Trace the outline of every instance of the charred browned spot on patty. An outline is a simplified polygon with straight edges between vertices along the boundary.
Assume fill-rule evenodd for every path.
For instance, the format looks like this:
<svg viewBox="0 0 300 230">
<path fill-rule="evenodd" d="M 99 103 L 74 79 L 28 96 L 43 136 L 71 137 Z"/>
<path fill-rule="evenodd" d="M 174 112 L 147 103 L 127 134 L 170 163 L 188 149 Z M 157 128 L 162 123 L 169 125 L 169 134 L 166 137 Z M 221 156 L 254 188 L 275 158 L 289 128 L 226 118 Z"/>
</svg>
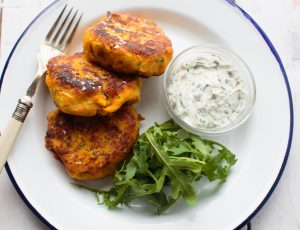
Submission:
<svg viewBox="0 0 300 230">
<path fill-rule="evenodd" d="M 57 76 L 56 74 L 58 82 L 62 85 L 65 85 L 76 89 L 80 91 L 85 91 L 86 94 L 97 93 L 101 87 L 101 83 L 87 78 L 82 78 L 76 77 L 72 74 L 66 73 L 58 73 Z"/>
<path fill-rule="evenodd" d="M 131 151 L 138 134 L 139 126 L 139 116 L 132 106 L 123 106 L 122 108 L 110 116 L 81 117 L 69 115 L 57 110 L 48 114 L 48 128 L 45 139 L 47 148 L 54 153 L 57 158 L 62 162 L 69 175 L 73 178 L 81 180 L 87 180 L 100 178 L 109 175 L 113 174 L 118 164 L 127 158 Z"/>
<path fill-rule="evenodd" d="M 137 77 L 114 73 L 88 61 L 86 57 L 81 52 L 73 55 L 64 55 L 53 58 L 49 61 L 46 79 L 46 83 L 53 97 L 54 102 L 63 112 L 74 115 L 85 116 L 93 116 L 97 114 L 103 115 L 114 112 L 120 108 L 124 103 L 133 103 L 140 100 L 140 94 L 141 80 Z"/>
<path fill-rule="evenodd" d="M 140 75 L 145 77 L 152 76 L 156 76 L 162 74 L 173 55 L 173 51 L 171 42 L 160 28 L 152 21 L 124 13 L 119 14 L 109 13 L 108 16 L 104 17 L 97 23 L 88 28 L 84 34 L 84 53 L 91 61 L 96 62 L 105 67 L 117 72 L 123 73 Z M 164 60 L 161 62 L 157 60 Z"/>
</svg>

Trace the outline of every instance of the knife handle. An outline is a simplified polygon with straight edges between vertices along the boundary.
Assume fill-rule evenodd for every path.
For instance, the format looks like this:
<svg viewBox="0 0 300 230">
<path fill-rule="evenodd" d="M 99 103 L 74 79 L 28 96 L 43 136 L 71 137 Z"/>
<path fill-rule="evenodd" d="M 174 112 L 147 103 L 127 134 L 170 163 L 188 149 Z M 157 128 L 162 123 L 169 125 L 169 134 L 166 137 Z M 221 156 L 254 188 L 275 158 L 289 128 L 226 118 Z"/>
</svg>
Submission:
<svg viewBox="0 0 300 230">
<path fill-rule="evenodd" d="M 0 137 L 0 174 L 7 160 L 9 153 L 13 146 L 17 137 L 29 111 L 32 106 L 31 98 L 26 96 L 22 98 L 21 98 L 12 116 L 8 122 L 2 133 Z"/>
</svg>

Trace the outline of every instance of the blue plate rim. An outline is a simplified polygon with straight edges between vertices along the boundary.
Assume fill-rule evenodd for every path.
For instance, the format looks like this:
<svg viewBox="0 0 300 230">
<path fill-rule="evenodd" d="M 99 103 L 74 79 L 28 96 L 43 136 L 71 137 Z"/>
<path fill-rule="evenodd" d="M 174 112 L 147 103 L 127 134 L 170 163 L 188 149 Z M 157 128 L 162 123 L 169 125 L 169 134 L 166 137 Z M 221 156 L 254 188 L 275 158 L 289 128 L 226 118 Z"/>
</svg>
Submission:
<svg viewBox="0 0 300 230">
<path fill-rule="evenodd" d="M 223 0 L 225 1 L 242 13 L 242 14 L 257 30 L 263 38 L 267 44 L 279 65 L 281 71 L 286 85 L 289 100 L 290 114 L 290 125 L 288 142 L 286 150 L 284 159 L 277 177 L 269 191 L 266 196 L 263 200 L 258 206 L 243 222 L 238 225 L 235 229 L 239 229 L 243 227 L 258 213 L 268 200 L 271 196 L 275 189 L 282 175 L 286 165 L 289 156 L 292 143 L 294 126 L 294 115 L 293 100 L 290 86 L 287 74 L 281 59 L 278 53 L 273 44 L 267 35 L 264 31 L 252 17 L 241 7 L 233 0 Z M 62 0 L 55 0 L 50 4 L 35 17 L 26 28 L 17 40 L 12 49 L 6 61 L 1 75 L 0 82 L 0 93 L 5 74 L 8 66 L 13 55 L 18 45 L 22 39 L 34 23 L 44 14 L 52 7 Z M 21 198 L 27 206 L 45 225 L 51 229 L 57 229 L 49 221 L 38 212 L 28 200 L 18 185 L 11 171 L 8 163 L 6 163 L 5 168 L 8 175 L 15 189 Z"/>
</svg>

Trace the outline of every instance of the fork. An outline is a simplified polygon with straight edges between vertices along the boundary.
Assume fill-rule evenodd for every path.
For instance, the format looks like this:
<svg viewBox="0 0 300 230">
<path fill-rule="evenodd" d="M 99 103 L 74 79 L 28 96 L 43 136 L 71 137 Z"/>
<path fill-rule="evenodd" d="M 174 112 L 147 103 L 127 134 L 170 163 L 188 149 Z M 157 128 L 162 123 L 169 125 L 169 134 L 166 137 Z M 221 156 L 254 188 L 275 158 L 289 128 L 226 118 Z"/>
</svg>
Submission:
<svg viewBox="0 0 300 230">
<path fill-rule="evenodd" d="M 28 113 L 33 105 L 32 99 L 36 91 L 37 86 L 40 80 L 45 76 L 47 68 L 46 67 L 48 60 L 53 57 L 63 54 L 66 52 L 74 36 L 76 30 L 78 26 L 83 14 L 78 15 L 78 9 L 70 19 L 70 16 L 73 9 L 72 7 L 68 12 L 65 13 L 67 5 L 65 5 L 58 17 L 50 29 L 45 38 L 41 44 L 39 53 L 37 58 L 38 60 L 38 69 L 35 78 L 27 90 L 26 96 L 22 97 L 19 101 L 15 110 L 12 116 L 3 131 L 2 136 L 0 136 L 0 174 L 2 170 L 8 157 L 9 153 L 13 146 L 21 128 L 26 118 Z"/>
</svg>

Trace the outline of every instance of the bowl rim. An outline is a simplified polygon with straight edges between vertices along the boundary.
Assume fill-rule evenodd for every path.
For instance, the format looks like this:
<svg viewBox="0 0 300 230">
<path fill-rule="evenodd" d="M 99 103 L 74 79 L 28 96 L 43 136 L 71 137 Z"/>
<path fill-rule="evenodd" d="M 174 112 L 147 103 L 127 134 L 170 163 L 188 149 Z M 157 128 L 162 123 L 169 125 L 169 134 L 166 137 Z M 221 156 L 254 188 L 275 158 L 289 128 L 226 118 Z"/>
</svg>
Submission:
<svg viewBox="0 0 300 230">
<path fill-rule="evenodd" d="M 178 53 L 171 61 L 168 65 L 163 75 L 163 83 L 162 81 L 163 94 L 164 106 L 171 117 L 176 123 L 184 129 L 194 134 L 200 135 L 213 136 L 217 136 L 225 134 L 239 127 L 246 122 L 252 113 L 256 99 L 256 84 L 254 76 L 248 65 L 246 63 L 240 56 L 240 55 L 228 48 L 222 46 L 218 44 L 210 43 L 198 43 L 187 48 Z M 211 51 L 216 50 L 227 53 L 237 60 L 243 67 L 247 73 L 245 77 L 242 77 L 242 79 L 246 79 L 250 82 L 244 85 L 250 84 L 250 86 L 246 86 L 249 92 L 249 96 L 246 107 L 244 108 L 243 112 L 239 115 L 235 121 L 223 127 L 216 129 L 206 129 L 196 128 L 186 122 L 175 113 L 170 104 L 169 98 L 167 94 L 167 82 L 168 78 L 171 74 L 173 65 L 185 54 L 190 51 L 198 48 L 211 49 Z"/>
</svg>

